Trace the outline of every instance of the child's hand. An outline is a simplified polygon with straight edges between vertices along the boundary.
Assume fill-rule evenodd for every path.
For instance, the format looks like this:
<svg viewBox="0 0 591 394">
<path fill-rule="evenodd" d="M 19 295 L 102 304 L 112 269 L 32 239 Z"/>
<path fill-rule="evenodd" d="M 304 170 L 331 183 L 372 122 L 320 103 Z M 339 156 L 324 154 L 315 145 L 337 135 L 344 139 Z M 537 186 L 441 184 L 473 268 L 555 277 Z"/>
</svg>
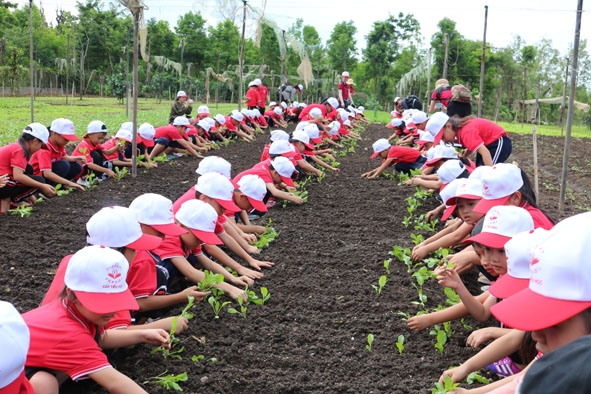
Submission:
<svg viewBox="0 0 591 394">
<path fill-rule="evenodd" d="M 478 348 L 484 343 L 494 338 L 490 334 L 490 330 L 484 328 L 477 330 L 473 331 L 469 336 L 466 341 L 467 345 L 474 348 Z"/>
<path fill-rule="evenodd" d="M 191 296 L 194 297 L 194 301 L 197 302 L 201 302 L 204 298 L 210 294 L 210 292 L 200 292 L 197 286 L 191 286 L 187 288 L 182 292 L 187 296 Z"/>
<path fill-rule="evenodd" d="M 163 346 L 170 349 L 170 338 L 168 332 L 162 329 L 147 329 L 143 331 L 143 343 L 150 344 L 158 346 Z M 179 323 L 182 318 L 179 318 Z"/>
<path fill-rule="evenodd" d="M 263 261 L 255 259 L 250 259 L 248 262 L 249 265 L 259 271 L 263 268 L 272 268 L 275 264 L 269 261 Z"/>
<path fill-rule="evenodd" d="M 116 174 L 114 171 L 110 170 L 107 169 L 105 172 L 109 178 L 113 179 L 116 178 L 117 175 Z"/>
<path fill-rule="evenodd" d="M 237 286 L 247 286 L 250 288 L 254 285 L 254 281 L 253 279 L 246 276 L 241 276 L 237 277 L 234 277 L 233 284 Z"/>
<path fill-rule="evenodd" d="M 471 371 L 467 371 L 463 365 L 460 365 L 460 366 L 453 368 L 447 370 L 443 372 L 439 379 L 439 382 L 443 383 L 444 377 L 449 376 L 452 380 L 455 383 L 463 381 L 468 375 Z"/>
<path fill-rule="evenodd" d="M 256 242 L 257 241 L 257 237 L 255 234 L 247 233 L 242 233 L 241 235 L 244 240 L 251 244 Z M 258 249 L 257 250 L 258 252 Z"/>
<path fill-rule="evenodd" d="M 429 252 L 425 246 L 421 246 L 417 245 L 413 250 L 411 256 L 412 260 L 415 262 L 423 260 L 428 254 Z"/>
<path fill-rule="evenodd" d="M 264 276 L 262 272 L 257 271 L 241 266 L 237 271 L 238 274 L 242 276 L 246 276 L 252 279 L 259 279 L 263 277 Z"/>
<path fill-rule="evenodd" d="M 462 282 L 458 274 L 455 270 L 446 268 L 437 276 L 438 283 L 443 286 L 451 288 L 455 290 L 462 284 Z"/>
<path fill-rule="evenodd" d="M 40 189 L 42 193 L 46 195 L 48 197 L 52 197 L 56 195 L 57 194 L 54 187 L 48 184 L 44 184 L 38 189 Z"/>
<path fill-rule="evenodd" d="M 408 319 L 407 324 L 410 329 L 414 331 L 419 331 L 424 329 L 432 325 L 433 324 L 431 320 L 430 314 L 422 314 L 424 315 L 419 315 L 412 317 Z"/>
</svg>

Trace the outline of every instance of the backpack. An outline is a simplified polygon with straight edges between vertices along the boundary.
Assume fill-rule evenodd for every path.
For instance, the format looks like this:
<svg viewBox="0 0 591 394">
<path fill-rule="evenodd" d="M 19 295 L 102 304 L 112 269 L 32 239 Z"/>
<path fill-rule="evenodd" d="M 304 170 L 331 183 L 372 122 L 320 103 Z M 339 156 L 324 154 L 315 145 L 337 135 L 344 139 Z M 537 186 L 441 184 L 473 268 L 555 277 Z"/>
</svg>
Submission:
<svg viewBox="0 0 591 394">
<path fill-rule="evenodd" d="M 435 91 L 436 93 L 436 99 L 439 101 L 441 101 L 441 96 L 442 92 L 447 90 L 451 90 L 451 87 L 448 85 L 438 87 Z"/>
<path fill-rule="evenodd" d="M 471 103 L 471 92 L 468 88 L 463 85 L 455 85 L 451 88 L 452 94 L 451 101 L 455 101 L 463 103 Z"/>
<path fill-rule="evenodd" d="M 402 106 L 406 109 L 413 109 L 422 110 L 422 104 L 419 99 L 416 95 L 409 95 L 401 101 Z"/>
</svg>

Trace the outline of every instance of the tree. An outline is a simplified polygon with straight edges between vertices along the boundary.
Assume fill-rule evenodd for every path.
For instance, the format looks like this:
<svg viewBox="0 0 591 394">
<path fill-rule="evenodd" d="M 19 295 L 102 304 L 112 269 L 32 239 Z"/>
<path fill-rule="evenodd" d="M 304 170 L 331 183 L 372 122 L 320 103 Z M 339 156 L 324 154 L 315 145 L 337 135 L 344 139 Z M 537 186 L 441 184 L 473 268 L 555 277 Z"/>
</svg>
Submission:
<svg viewBox="0 0 591 394">
<path fill-rule="evenodd" d="M 233 70 L 237 67 L 239 59 L 240 38 L 240 34 L 236 25 L 231 20 L 227 19 L 221 22 L 220 22 L 214 27 L 209 27 L 210 50 L 206 57 L 206 63 L 212 65 L 217 65 L 218 52 L 220 55 L 220 73 L 232 66 Z"/>
<path fill-rule="evenodd" d="M 184 43 L 183 66 L 189 62 L 193 63 L 197 71 L 204 70 L 204 65 L 205 53 L 208 52 L 208 45 L 209 41 L 207 36 L 205 27 L 206 21 L 199 12 L 197 13 L 189 12 L 179 17 L 175 31 L 179 37 L 174 40 L 176 49 L 181 39 Z M 175 51 L 174 58 L 180 60 L 180 48 Z"/>
<path fill-rule="evenodd" d="M 353 21 L 339 23 L 335 26 L 327 42 L 329 62 L 333 69 L 340 70 L 346 70 L 350 71 L 354 69 L 357 63 L 356 54 L 357 56 L 356 41 L 354 37 L 357 31 Z"/>
</svg>

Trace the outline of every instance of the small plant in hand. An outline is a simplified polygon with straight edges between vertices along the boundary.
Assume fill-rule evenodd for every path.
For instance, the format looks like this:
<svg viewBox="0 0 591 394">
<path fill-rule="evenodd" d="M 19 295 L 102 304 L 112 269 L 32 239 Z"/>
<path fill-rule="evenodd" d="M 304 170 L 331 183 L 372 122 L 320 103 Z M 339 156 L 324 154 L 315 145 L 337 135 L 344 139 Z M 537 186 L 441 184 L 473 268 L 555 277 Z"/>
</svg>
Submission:
<svg viewBox="0 0 591 394">
<path fill-rule="evenodd" d="M 459 385 L 458 383 L 454 383 L 450 376 L 445 376 L 443 380 L 443 384 L 442 382 L 436 382 L 434 386 L 436 387 L 432 388 L 431 389 L 431 393 L 434 394 L 444 394 L 452 391 Z"/>
<path fill-rule="evenodd" d="M 396 346 L 398 350 L 400 355 L 402 355 L 404 348 L 405 337 L 403 335 L 399 335 L 397 339 Z"/>
<path fill-rule="evenodd" d="M 174 335 L 176 331 L 177 327 L 178 319 L 182 317 L 188 320 L 190 320 L 195 316 L 188 311 L 194 306 L 195 301 L 193 296 L 187 296 L 188 302 L 184 309 L 182 310 L 181 314 L 172 319 L 171 324 L 171 328 L 169 336 L 170 348 L 169 350 L 167 347 L 162 346 L 156 347 L 151 352 L 152 355 L 161 351 L 164 358 L 178 359 L 182 359 L 181 354 L 184 350 L 184 346 L 178 349 L 174 350 L 175 345 L 179 342 L 179 339 Z"/>
<path fill-rule="evenodd" d="M 187 371 L 177 375 L 170 374 L 166 376 L 167 370 L 165 372 L 157 376 L 149 378 L 144 384 L 156 384 L 168 390 L 183 391 L 182 387 L 177 383 L 182 382 L 186 382 L 188 379 Z"/>
<path fill-rule="evenodd" d="M 372 351 L 374 339 L 374 335 L 370 333 L 367 336 L 367 343 L 365 347 L 370 352 Z"/>
<path fill-rule="evenodd" d="M 381 275 L 379 278 L 377 287 L 376 285 L 372 285 L 372 288 L 376 291 L 378 295 L 380 295 L 387 281 L 387 276 L 385 275 Z"/>
</svg>

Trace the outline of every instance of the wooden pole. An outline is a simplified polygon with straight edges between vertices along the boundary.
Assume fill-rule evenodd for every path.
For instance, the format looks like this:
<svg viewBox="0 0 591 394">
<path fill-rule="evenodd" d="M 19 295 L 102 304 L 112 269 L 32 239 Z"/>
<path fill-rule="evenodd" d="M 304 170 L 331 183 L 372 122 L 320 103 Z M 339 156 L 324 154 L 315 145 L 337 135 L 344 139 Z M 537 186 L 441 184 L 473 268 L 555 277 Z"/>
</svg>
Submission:
<svg viewBox="0 0 591 394">
<path fill-rule="evenodd" d="M 137 122 L 138 108 L 138 87 L 139 83 L 138 72 L 138 46 L 139 24 L 139 14 L 143 11 L 143 7 L 139 6 L 132 10 L 134 24 L 133 39 L 133 79 L 132 94 L 133 102 L 132 121 L 133 125 L 132 142 L 132 176 L 133 178 L 137 177 L 137 134 L 138 126 Z"/>
<path fill-rule="evenodd" d="M 560 195 L 559 204 L 559 210 L 562 214 L 564 211 L 564 203 L 566 191 L 567 175 L 569 154 L 574 107 L 574 99 L 576 88 L 578 69 L 579 46 L 580 42 L 581 16 L 582 17 L 583 0 L 578 0 L 576 19 L 576 23 L 574 41 L 572 66 L 572 70 L 568 108 L 567 117 L 566 132 L 563 161 Z"/>
<path fill-rule="evenodd" d="M 29 0 L 29 29 L 30 49 L 29 53 L 30 59 L 30 71 L 29 69 L 30 77 L 30 97 L 31 119 L 31 123 L 33 123 L 35 118 L 34 113 L 34 77 L 35 67 L 33 55 L 33 27 L 32 4 L 32 0 Z"/>
<path fill-rule="evenodd" d="M 537 134 L 536 121 L 539 125 L 539 90 L 536 94 L 536 103 L 534 115 L 531 120 L 532 124 L 532 133 L 533 155 L 534 184 L 535 195 L 539 198 L 539 188 L 538 157 L 538 153 Z"/>
<path fill-rule="evenodd" d="M 482 117 L 482 108 L 483 96 L 484 82 L 485 66 L 486 44 L 487 21 L 488 11 L 488 7 L 489 6 L 485 5 L 485 11 L 484 28 L 482 48 L 481 62 L 480 81 L 479 89 L 478 112 L 478 117 Z"/>
<path fill-rule="evenodd" d="M 242 103 L 243 97 L 243 87 L 242 89 L 243 81 L 244 55 L 245 37 L 246 10 L 247 0 L 242 0 L 244 5 L 243 14 L 242 32 L 241 39 L 241 45 L 239 63 L 239 73 L 238 96 L 238 110 L 241 110 Z"/>
<path fill-rule="evenodd" d="M 564 134 L 564 117 L 566 105 L 566 99 L 568 80 L 568 71 L 569 59 L 567 56 L 566 60 L 565 69 L 565 77 L 564 81 L 562 98 L 560 116 L 561 134 L 561 138 Z"/>
</svg>

